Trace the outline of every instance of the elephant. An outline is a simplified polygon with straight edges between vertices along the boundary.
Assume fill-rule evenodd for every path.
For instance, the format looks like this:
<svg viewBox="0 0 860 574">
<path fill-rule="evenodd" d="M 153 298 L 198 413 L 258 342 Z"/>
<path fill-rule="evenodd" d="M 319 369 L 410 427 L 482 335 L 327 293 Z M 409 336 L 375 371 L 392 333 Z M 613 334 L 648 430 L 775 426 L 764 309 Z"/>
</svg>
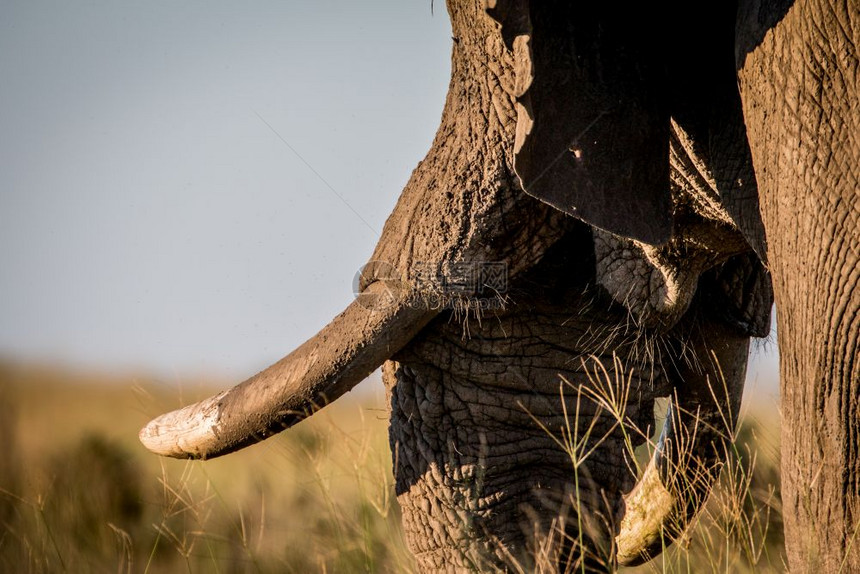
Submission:
<svg viewBox="0 0 860 574">
<path fill-rule="evenodd" d="M 860 571 L 860 290 L 860 239 L 858 54 L 860 17 L 856 4 L 807 0 L 626 7 L 624 16 L 604 6 L 586 8 L 557 0 L 447 0 L 453 36 L 450 85 L 436 139 L 404 189 L 360 278 L 358 298 L 327 326 L 283 359 L 230 390 L 156 418 L 141 430 L 140 439 L 153 453 L 203 459 L 229 453 L 286 429 L 340 396 L 382 364 L 390 411 L 390 441 L 406 539 L 421 571 L 526 570 L 540 563 L 561 571 L 601 571 L 649 559 L 679 534 L 707 495 L 736 422 L 750 338 L 767 335 L 774 301 L 780 336 L 783 431 L 782 488 L 789 567 L 793 570 Z M 649 464 L 638 474 L 630 452 L 646 440 L 655 397 L 672 396 L 671 411 Z"/>
</svg>

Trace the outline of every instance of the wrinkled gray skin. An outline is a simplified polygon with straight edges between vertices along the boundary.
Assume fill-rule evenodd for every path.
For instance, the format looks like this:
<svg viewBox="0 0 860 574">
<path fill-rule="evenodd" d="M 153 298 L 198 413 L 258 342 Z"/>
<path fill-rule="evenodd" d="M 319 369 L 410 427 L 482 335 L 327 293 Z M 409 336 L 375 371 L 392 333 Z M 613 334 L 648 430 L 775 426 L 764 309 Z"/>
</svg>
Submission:
<svg viewBox="0 0 860 574">
<path fill-rule="evenodd" d="M 443 313 L 396 355 L 384 370 L 391 406 L 391 443 L 406 536 L 422 570 L 487 569 L 515 561 L 527 566 L 540 547 L 563 568 L 576 567 L 584 552 L 591 568 L 613 564 L 612 542 L 625 508 L 620 495 L 629 491 L 635 482 L 621 429 L 610 414 L 576 392 L 578 385 L 595 386 L 584 372 L 598 358 L 612 373 L 614 352 L 632 382 L 625 424 L 651 428 L 653 399 L 685 384 L 679 370 L 689 379 L 703 379 L 705 370 L 682 367 L 705 362 L 712 347 L 728 347 L 723 369 L 736 389 L 745 367 L 748 335 L 766 333 L 770 299 L 768 281 L 707 175 L 696 169 L 709 159 L 696 155 L 690 138 L 677 124 L 672 131 L 672 200 L 676 206 L 674 238 L 657 248 L 586 226 L 523 193 L 513 169 L 518 97 L 523 82 L 515 51 L 507 47 L 498 27 L 476 3 L 450 2 L 449 7 L 455 39 L 449 93 L 440 129 L 430 153 L 415 171 L 386 227 L 372 259 L 390 262 L 411 278 L 418 262 L 438 262 L 463 261 L 507 261 L 513 277 L 505 311 L 485 313 L 479 320 Z M 595 420 L 585 451 L 598 444 L 574 477 L 571 456 L 554 442 L 578 411 L 581 432 Z M 721 169 L 749 172 L 748 157 L 740 150 Z M 576 548 L 581 524 L 585 548 Z M 636 445 L 644 439 L 627 428 Z M 562 406 L 561 377 L 571 385 L 564 387 Z"/>
<path fill-rule="evenodd" d="M 768 334 L 772 273 L 780 322 L 784 423 L 783 489 L 789 561 L 793 570 L 860 571 L 860 541 L 850 546 L 860 522 L 860 392 L 858 262 L 858 11 L 810 0 L 787 6 L 717 3 L 708 14 L 643 5 L 626 25 L 614 13 L 590 14 L 569 2 L 448 0 L 453 35 L 452 76 L 441 124 L 432 147 L 406 186 L 373 255 L 361 283 L 365 295 L 304 346 L 232 390 L 155 420 L 140 432 L 144 444 L 163 455 L 204 458 L 224 454 L 280 431 L 347 390 L 383 361 L 391 412 L 390 436 L 406 540 L 423 572 L 545 568 L 607 570 L 657 554 L 706 496 L 737 415 L 750 337 Z M 653 398 L 672 394 L 676 407 L 645 480 L 636 485 L 627 447 L 639 444 L 652 421 Z M 463 267 L 504 261 L 510 282 L 504 294 L 444 287 Z M 608 381 L 630 381 L 616 410 L 594 398 L 620 389 Z M 557 442 L 569 429 L 579 446 L 574 457 Z M 430 308 L 440 298 L 461 311 Z M 474 311 L 482 299 L 494 309 Z"/>
</svg>

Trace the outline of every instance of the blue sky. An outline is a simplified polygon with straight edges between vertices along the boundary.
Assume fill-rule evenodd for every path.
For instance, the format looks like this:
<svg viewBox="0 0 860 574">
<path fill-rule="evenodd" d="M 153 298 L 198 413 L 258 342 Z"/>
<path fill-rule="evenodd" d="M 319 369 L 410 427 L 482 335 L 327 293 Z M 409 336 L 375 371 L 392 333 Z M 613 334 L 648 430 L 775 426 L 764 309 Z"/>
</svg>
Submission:
<svg viewBox="0 0 860 574">
<path fill-rule="evenodd" d="M 353 275 L 370 254 L 380 230 L 410 172 L 428 149 L 440 116 L 449 74 L 450 31 L 443 3 L 426 0 L 370 2 L 225 2 L 163 1 L 59 2 L 5 0 L 0 6 L 0 286 L 0 356 L 108 368 L 143 368 L 162 373 L 209 373 L 242 378 L 271 363 L 311 335 L 351 301 Z M 773 371 L 773 354 L 756 353 L 764 369 Z"/>
</svg>

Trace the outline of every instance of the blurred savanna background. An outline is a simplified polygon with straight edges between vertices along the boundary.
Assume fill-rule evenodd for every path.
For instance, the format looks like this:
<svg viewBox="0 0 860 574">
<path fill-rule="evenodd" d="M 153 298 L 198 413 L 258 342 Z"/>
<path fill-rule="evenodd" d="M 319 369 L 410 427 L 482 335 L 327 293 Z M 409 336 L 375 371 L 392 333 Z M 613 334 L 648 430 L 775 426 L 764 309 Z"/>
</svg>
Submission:
<svg viewBox="0 0 860 574">
<path fill-rule="evenodd" d="M 384 392 L 377 373 L 342 400 L 284 434 L 223 459 L 204 462 L 167 461 L 147 454 L 137 441 L 137 431 L 149 418 L 242 380 L 293 349 L 351 301 L 356 270 L 365 262 L 408 175 L 430 145 L 442 107 L 448 80 L 450 30 L 440 2 L 200 2 L 78 2 L 5 0 L 0 9 L 0 370 L 0 572 L 408 572 L 414 567 L 402 539 L 391 471 Z M 739 437 L 727 471 L 696 527 L 682 543 L 639 571 L 782 572 L 776 337 L 753 348 Z"/>
</svg>

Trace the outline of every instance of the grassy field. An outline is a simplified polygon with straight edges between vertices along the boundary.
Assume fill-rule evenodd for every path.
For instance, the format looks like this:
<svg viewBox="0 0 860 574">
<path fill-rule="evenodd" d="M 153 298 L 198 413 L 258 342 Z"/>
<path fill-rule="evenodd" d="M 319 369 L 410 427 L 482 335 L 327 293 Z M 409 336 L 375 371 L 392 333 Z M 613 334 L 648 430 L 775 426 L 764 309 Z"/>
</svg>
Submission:
<svg viewBox="0 0 860 574">
<path fill-rule="evenodd" d="M 0 521 L 0 572 L 297 572 L 411 572 L 414 566 L 402 538 L 398 508 L 394 499 L 384 400 L 381 390 L 340 401 L 286 433 L 228 457 L 205 462 L 166 460 L 148 454 L 137 442 L 136 432 L 151 416 L 208 394 L 213 388 L 201 381 L 181 381 L 181 397 L 175 384 L 128 377 L 73 376 L 58 370 L 6 366 L 0 368 Z M 631 572 L 779 572 L 784 570 L 778 483 L 778 420 L 772 407 L 746 411 L 734 458 L 691 535 L 660 558 Z"/>
</svg>

